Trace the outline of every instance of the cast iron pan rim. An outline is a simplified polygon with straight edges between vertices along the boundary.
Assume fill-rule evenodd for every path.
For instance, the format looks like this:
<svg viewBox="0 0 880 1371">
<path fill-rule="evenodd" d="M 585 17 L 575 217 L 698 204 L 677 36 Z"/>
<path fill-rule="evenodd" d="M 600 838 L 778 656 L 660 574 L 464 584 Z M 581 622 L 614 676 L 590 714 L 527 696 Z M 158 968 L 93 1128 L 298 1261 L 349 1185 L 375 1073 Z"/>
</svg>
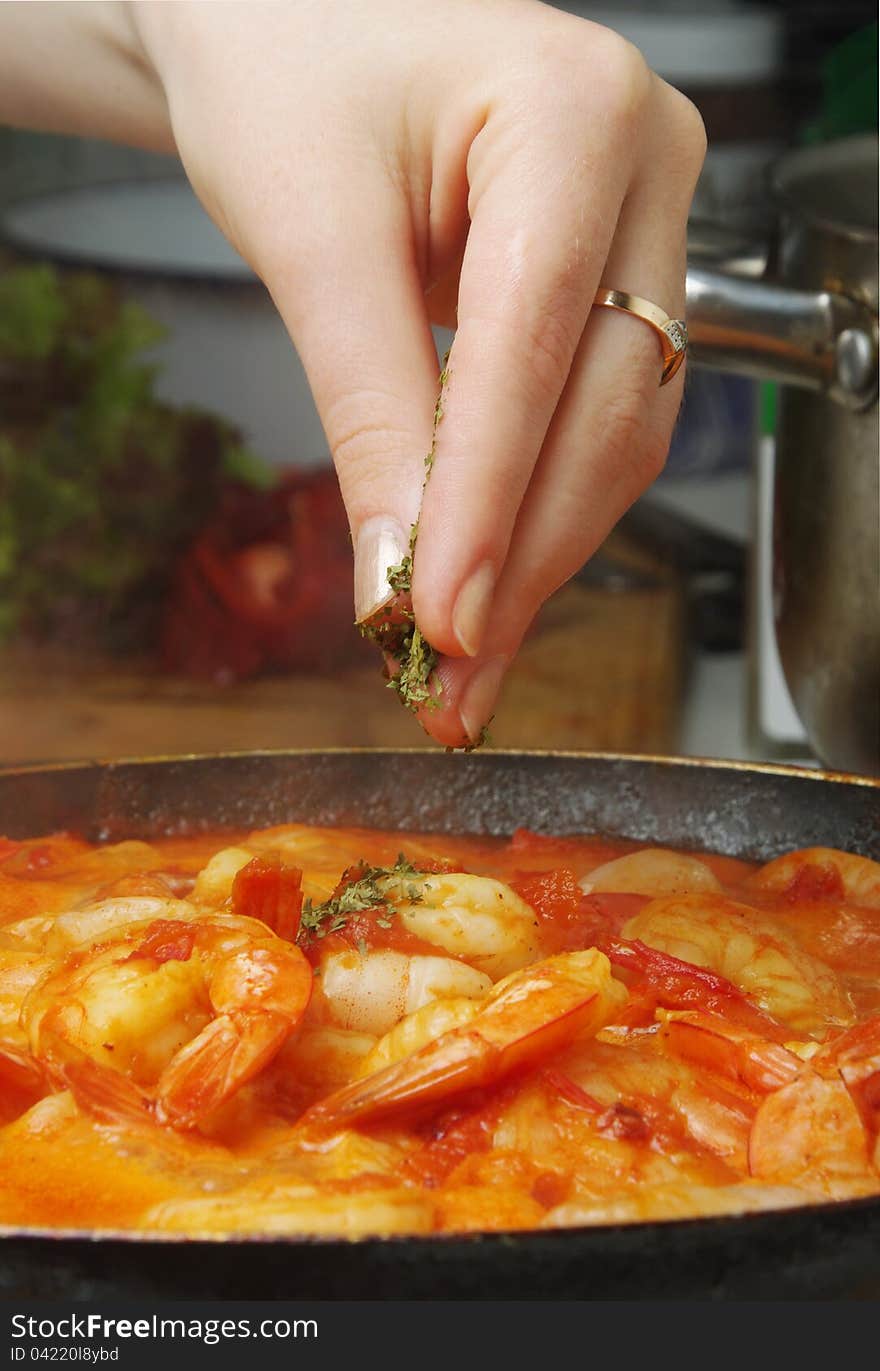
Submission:
<svg viewBox="0 0 880 1371">
<path fill-rule="evenodd" d="M 553 1246 L 606 1233 L 610 1239 L 626 1234 L 629 1240 L 656 1235 L 658 1229 L 669 1230 L 671 1238 L 697 1235 L 721 1224 L 756 1233 L 768 1223 L 780 1223 L 812 1214 L 821 1217 L 877 1215 L 878 1196 L 868 1197 L 692 1218 L 574 1226 L 556 1229 L 524 1229 L 346 1238 L 330 1234 L 235 1233 L 231 1235 L 142 1233 L 134 1230 L 92 1229 L 49 1229 L 0 1225 L 0 1244 L 5 1240 L 35 1240 L 54 1244 L 118 1242 L 133 1247 L 148 1244 L 154 1248 L 204 1242 L 214 1248 L 277 1245 L 293 1248 L 329 1247 L 370 1248 L 426 1254 L 446 1248 L 505 1249 L 537 1237 Z M 583 759 L 701 770 L 709 768 L 736 773 L 761 773 L 834 783 L 855 784 L 880 791 L 880 778 L 774 763 L 754 763 L 711 758 L 566 750 L 494 749 L 479 756 L 484 762 L 496 758 Z M 423 748 L 333 748 L 272 749 L 74 761 L 0 768 L 0 776 L 32 775 L 73 772 L 96 767 L 110 771 L 123 767 L 205 762 L 227 759 L 342 756 L 445 756 Z"/>
<path fill-rule="evenodd" d="M 478 1232 L 458 1231 L 412 1235 L 366 1235 L 361 1238 L 347 1238 L 332 1234 L 292 1234 L 238 1232 L 224 1235 L 197 1232 L 190 1234 L 146 1232 L 98 1228 L 55 1230 L 38 1227 L 17 1228 L 0 1224 L 0 1243 L 6 1240 L 35 1240 L 58 1242 L 117 1242 L 132 1246 L 176 1246 L 195 1242 L 217 1247 L 261 1245 L 273 1244 L 294 1247 L 328 1246 L 365 1247 L 375 1244 L 385 1249 L 420 1250 L 427 1252 L 436 1247 L 466 1246 L 473 1248 L 493 1245 L 508 1248 L 511 1244 L 539 1236 L 551 1243 L 559 1243 L 574 1236 L 587 1237 L 601 1233 L 613 1237 L 624 1234 L 634 1237 L 653 1235 L 661 1228 L 682 1239 L 725 1222 L 734 1222 L 739 1230 L 744 1224 L 756 1230 L 764 1222 L 778 1221 L 785 1216 L 800 1218 L 809 1213 L 821 1218 L 840 1215 L 877 1214 L 878 1195 L 870 1195 L 853 1199 L 790 1206 L 737 1213 L 706 1215 L 690 1218 L 573 1226 L 556 1228 L 509 1229 Z"/>
<path fill-rule="evenodd" d="M 500 759 L 578 759 L 653 765 L 672 768 L 715 769 L 723 771 L 787 776 L 828 783 L 853 784 L 880 790 L 880 777 L 780 763 L 742 761 L 700 756 L 579 750 L 506 749 L 492 748 L 482 752 L 461 755 L 481 761 Z M 314 748 L 250 749 L 219 752 L 141 755 L 107 758 L 87 758 L 57 762 L 20 765 L 0 765 L 0 776 L 21 776 L 72 772 L 95 767 L 110 771 L 120 768 L 227 760 L 300 758 L 332 756 L 421 757 L 443 757 L 445 752 L 423 747 L 340 747 Z"/>
</svg>

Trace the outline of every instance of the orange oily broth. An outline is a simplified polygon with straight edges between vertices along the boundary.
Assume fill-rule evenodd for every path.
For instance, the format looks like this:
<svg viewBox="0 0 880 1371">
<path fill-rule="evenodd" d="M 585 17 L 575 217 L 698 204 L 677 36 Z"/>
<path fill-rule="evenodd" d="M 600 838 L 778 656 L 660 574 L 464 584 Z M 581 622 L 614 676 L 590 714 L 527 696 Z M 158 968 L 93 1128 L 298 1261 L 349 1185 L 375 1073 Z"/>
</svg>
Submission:
<svg viewBox="0 0 880 1371">
<path fill-rule="evenodd" d="M 631 1047 L 600 1032 L 598 1041 L 578 1041 L 527 1071 L 469 1090 L 429 1109 L 343 1128 L 333 1145 L 305 1136 L 298 1119 L 322 1095 L 340 1084 L 338 1066 L 324 1077 L 305 1067 L 303 1035 L 328 1023 L 319 990 L 301 1026 L 251 1081 L 187 1132 L 147 1119 L 109 1118 L 73 1102 L 67 1092 L 26 1107 L 0 1133 L 0 1222 L 64 1228 L 126 1228 L 208 1232 L 261 1231 L 267 1207 L 290 1215 L 282 1231 L 311 1231 L 323 1195 L 330 1213 L 340 1196 L 417 1196 L 416 1212 L 387 1203 L 364 1222 L 384 1232 L 409 1222 L 413 1231 L 532 1228 L 584 1212 L 590 1220 L 665 1216 L 663 1194 L 670 1193 L 668 1214 L 677 1216 L 693 1194 L 692 1213 L 712 1212 L 711 1196 L 749 1182 L 749 1131 L 766 1095 L 717 1065 L 716 1054 L 680 1059 L 657 1027 L 666 1011 L 648 998 L 640 1021 L 629 1004 Z M 283 826 L 254 833 L 216 833 L 100 848 L 65 835 L 0 847 L 0 927 L 37 914 L 56 914 L 124 879 L 172 873 L 182 893 L 216 850 L 238 844 L 254 854 L 280 852 L 284 862 L 302 867 L 304 888 L 329 893 L 345 868 L 357 863 L 391 867 L 401 852 L 416 866 L 436 862 L 515 885 L 534 873 L 564 870 L 576 879 L 643 846 L 634 842 L 581 837 L 502 839 Z M 729 897 L 772 919 L 805 951 L 833 968 L 862 1020 L 880 1011 L 880 912 L 819 893 L 799 902 L 752 886 L 753 864 L 699 852 Z M 841 1183 L 830 1163 L 814 1183 L 796 1192 L 804 1202 L 880 1190 L 872 1163 Z M 394 920 L 372 947 L 414 954 L 448 955 L 407 935 Z M 219 1195 L 241 1198 L 232 1208 L 197 1206 L 188 1220 L 186 1204 Z M 545 956 L 561 947 L 546 910 L 540 927 Z M 780 1182 L 778 1203 L 793 1203 L 791 1188 Z M 322 950 L 346 945 L 338 934 Z M 764 1176 L 771 1202 L 776 1179 Z M 635 993 L 634 976 L 620 971 Z"/>
<path fill-rule="evenodd" d="M 136 1229 L 146 1206 L 174 1198 L 179 1192 L 180 1178 L 121 1154 L 117 1140 L 109 1130 L 102 1130 L 88 1119 L 65 1116 L 38 1130 L 24 1127 L 21 1120 L 0 1130 L 0 1224 L 46 1228 L 101 1229 Z"/>
</svg>

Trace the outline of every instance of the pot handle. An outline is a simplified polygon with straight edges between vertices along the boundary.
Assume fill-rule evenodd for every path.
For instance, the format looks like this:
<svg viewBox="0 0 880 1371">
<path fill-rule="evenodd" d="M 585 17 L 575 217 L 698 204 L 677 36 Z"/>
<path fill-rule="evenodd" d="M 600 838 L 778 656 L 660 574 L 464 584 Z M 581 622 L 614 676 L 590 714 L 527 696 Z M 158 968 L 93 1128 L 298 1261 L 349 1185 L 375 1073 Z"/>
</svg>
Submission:
<svg viewBox="0 0 880 1371">
<path fill-rule="evenodd" d="M 878 392 L 878 324 L 876 314 L 863 304 L 837 293 L 803 291 L 701 265 L 691 259 L 687 272 L 687 317 L 690 354 L 695 364 L 824 392 L 848 409 L 863 410 L 875 403 Z"/>
</svg>

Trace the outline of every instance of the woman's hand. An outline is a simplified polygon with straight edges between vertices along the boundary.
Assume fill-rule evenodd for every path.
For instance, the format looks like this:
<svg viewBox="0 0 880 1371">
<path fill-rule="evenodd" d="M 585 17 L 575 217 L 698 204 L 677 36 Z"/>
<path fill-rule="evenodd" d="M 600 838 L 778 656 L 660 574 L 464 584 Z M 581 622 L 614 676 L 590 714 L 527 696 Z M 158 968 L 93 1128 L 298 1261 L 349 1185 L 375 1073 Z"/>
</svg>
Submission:
<svg viewBox="0 0 880 1371">
<path fill-rule="evenodd" d="M 130 68 L 148 144 L 176 147 L 203 205 L 269 288 L 303 360 L 336 464 L 355 542 L 357 616 L 363 620 L 389 595 L 385 571 L 407 551 L 411 524 L 420 519 L 412 598 L 418 625 L 440 654 L 441 708 L 421 716 L 427 729 L 444 744 L 474 740 L 491 713 L 504 673 L 541 602 L 585 562 L 618 518 L 662 468 L 681 393 L 681 375 L 660 391 L 660 348 L 652 330 L 638 319 L 590 307 L 600 283 L 646 297 L 676 317 L 683 312 L 687 214 L 706 145 L 700 119 L 690 102 L 651 73 L 635 50 L 608 30 L 529 0 L 291 0 L 280 4 L 135 4 L 127 10 Z M 456 328 L 431 479 L 422 493 L 438 381 L 431 321 Z M 120 137 L 131 139 L 132 116 L 120 117 Z M 151 74 L 168 107 L 145 88 Z"/>
</svg>

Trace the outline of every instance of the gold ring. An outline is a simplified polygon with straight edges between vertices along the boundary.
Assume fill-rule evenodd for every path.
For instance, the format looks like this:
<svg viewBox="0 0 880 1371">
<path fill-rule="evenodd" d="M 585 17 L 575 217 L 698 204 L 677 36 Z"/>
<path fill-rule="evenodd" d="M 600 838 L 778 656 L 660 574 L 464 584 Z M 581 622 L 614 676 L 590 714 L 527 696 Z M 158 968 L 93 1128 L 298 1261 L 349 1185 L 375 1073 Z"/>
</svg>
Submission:
<svg viewBox="0 0 880 1371">
<path fill-rule="evenodd" d="M 648 323 L 655 331 L 661 344 L 663 364 L 660 386 L 665 385 L 676 374 L 684 359 L 688 344 L 687 324 L 684 320 L 669 317 L 660 307 L 648 300 L 624 291 L 602 288 L 595 296 L 594 305 L 613 308 L 632 314 Z"/>
</svg>

